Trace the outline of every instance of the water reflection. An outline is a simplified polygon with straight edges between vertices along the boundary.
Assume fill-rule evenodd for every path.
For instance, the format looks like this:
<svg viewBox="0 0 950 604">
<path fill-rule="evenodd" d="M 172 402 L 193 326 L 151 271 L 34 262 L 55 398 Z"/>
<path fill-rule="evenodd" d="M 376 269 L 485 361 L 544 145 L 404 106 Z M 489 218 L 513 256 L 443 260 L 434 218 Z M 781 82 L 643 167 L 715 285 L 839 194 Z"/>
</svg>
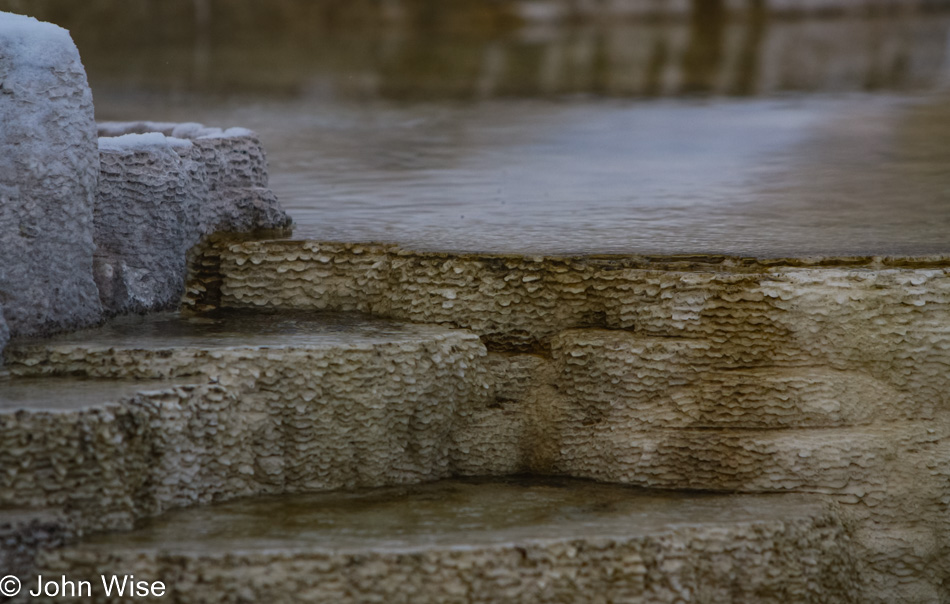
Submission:
<svg viewBox="0 0 950 604">
<path fill-rule="evenodd" d="M 589 94 L 628 97 L 691 95 L 758 95 L 792 91 L 895 90 L 928 87 L 943 78 L 949 15 L 935 12 L 790 19 L 768 13 L 764 0 L 727 3 L 723 0 L 691 0 L 691 10 L 674 10 L 644 18 L 612 17 L 605 4 L 597 19 L 554 20 L 525 18 L 526 6 L 560 6 L 560 2 L 506 2 L 406 0 L 344 2 L 296 0 L 263 3 L 223 0 L 86 0 L 0 0 L 0 9 L 19 10 L 63 25 L 73 32 L 97 92 L 108 86 L 142 86 L 154 93 L 246 93 L 384 98 L 409 100 L 462 99 Z M 660 4 L 630 0 L 616 5 L 654 9 Z"/>
<path fill-rule="evenodd" d="M 736 253 L 762 256 L 814 254 L 914 254 L 950 252 L 950 178 L 945 159 L 950 138 L 947 48 L 950 12 L 914 11 L 808 16 L 775 13 L 776 0 L 617 0 L 585 13 L 585 4 L 560 0 L 455 1 L 415 0 L 279 0 L 265 4 L 248 0 L 0 0 L 0 7 L 19 8 L 71 28 L 87 67 L 100 120 L 200 121 L 221 126 L 242 125 L 258 130 L 269 152 L 273 188 L 298 223 L 297 236 L 321 239 L 393 241 L 424 249 L 530 252 Z"/>
</svg>

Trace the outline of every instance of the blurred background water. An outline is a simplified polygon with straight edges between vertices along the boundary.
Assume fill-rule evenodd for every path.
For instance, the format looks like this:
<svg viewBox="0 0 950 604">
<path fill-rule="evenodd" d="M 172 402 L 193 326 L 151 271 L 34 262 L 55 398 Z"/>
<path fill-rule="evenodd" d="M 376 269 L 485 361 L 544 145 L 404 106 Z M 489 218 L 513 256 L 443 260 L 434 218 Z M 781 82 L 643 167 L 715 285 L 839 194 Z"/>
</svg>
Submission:
<svg viewBox="0 0 950 604">
<path fill-rule="evenodd" d="M 272 187 L 296 220 L 296 237 L 359 241 L 395 241 L 420 249 L 554 253 L 725 253 L 771 256 L 834 254 L 921 254 L 950 252 L 950 11 L 950 2 L 851 0 L 389 0 L 0 0 L 0 7 L 57 23 L 71 31 L 87 69 L 99 120 L 197 121 L 216 126 L 246 126 L 258 131 L 269 153 Z"/>
</svg>

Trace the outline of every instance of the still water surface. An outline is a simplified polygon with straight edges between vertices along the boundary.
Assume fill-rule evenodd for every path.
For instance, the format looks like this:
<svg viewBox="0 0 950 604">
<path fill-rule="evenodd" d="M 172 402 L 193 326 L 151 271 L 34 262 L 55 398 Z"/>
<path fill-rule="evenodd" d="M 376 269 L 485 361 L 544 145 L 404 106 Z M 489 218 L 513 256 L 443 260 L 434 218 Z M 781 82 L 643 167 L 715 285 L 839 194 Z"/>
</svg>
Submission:
<svg viewBox="0 0 950 604">
<path fill-rule="evenodd" d="M 71 29 L 87 67 L 100 120 L 200 121 L 215 126 L 243 125 L 257 130 L 269 152 L 273 188 L 296 221 L 296 238 L 399 242 L 414 248 L 506 252 L 732 253 L 765 256 L 832 254 L 918 254 L 950 252 L 950 12 L 788 17 L 758 9 L 726 14 L 715 1 L 693 3 L 693 12 L 559 20 L 524 18 L 524 2 L 436 4 L 419 0 L 351 4 L 282 0 L 267 11 L 256 3 L 189 0 L 73 3 L 65 0 L 0 0 L 0 6 L 33 13 Z"/>
</svg>

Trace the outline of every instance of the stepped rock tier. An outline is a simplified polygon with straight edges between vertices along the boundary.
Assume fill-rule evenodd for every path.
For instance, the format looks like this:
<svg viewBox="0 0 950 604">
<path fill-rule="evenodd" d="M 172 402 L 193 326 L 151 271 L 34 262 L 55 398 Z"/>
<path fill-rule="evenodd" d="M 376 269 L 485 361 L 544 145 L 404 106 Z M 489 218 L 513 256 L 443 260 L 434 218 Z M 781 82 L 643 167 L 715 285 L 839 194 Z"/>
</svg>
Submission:
<svg viewBox="0 0 950 604">
<path fill-rule="evenodd" d="M 2 423 L 6 442 L 24 442 L 16 471 L 4 477 L 7 506 L 70 510 L 55 535 L 123 528 L 172 508 L 254 495 L 273 495 L 342 488 L 394 486 L 457 476 L 557 475 L 690 493 L 772 494 L 762 505 L 806 495 L 829 507 L 821 526 L 833 527 L 857 581 L 845 591 L 857 601 L 940 600 L 947 571 L 941 553 L 950 541 L 945 511 L 950 495 L 950 425 L 946 369 L 950 355 L 950 264 L 943 257 L 758 260 L 722 257 L 530 257 L 419 253 L 388 246 L 286 241 L 240 241 L 217 239 L 196 252 L 186 295 L 186 313 L 116 319 L 105 327 L 46 340 L 18 341 L 5 352 L 11 380 L 184 380 L 191 381 L 159 396 L 138 394 L 105 417 L 102 410 L 20 411 Z M 344 559 L 282 542 L 280 555 L 247 552 L 247 569 L 318 564 L 331 582 L 358 580 L 341 570 Z M 107 437 L 95 455 L 48 441 L 26 443 L 26 432 L 65 433 L 61 443 L 82 442 L 73 435 L 94 419 L 104 429 L 125 433 L 121 455 Z M 51 476 L 87 475 L 81 481 L 93 493 L 110 493 L 108 511 L 91 494 L 33 479 L 52 458 L 65 465 Z M 366 544 L 360 563 L 391 577 L 413 574 L 414 562 L 377 553 Z M 170 574 L 180 553 L 148 545 L 143 569 Z M 205 552 L 173 573 L 222 572 L 221 557 Z M 53 570 L 90 557 L 82 544 L 41 560 Z M 140 486 L 116 483 L 114 464 L 143 468 Z M 842 587 L 832 581 L 804 601 L 843 601 Z M 453 567 L 435 548 L 433 566 L 466 583 L 474 577 Z M 745 524 L 728 521 L 730 552 L 743 550 Z M 460 600 L 494 598 L 493 586 L 467 587 Z M 380 582 L 378 595 L 399 593 L 395 583 Z M 786 518 L 780 531 L 800 526 Z"/>
<path fill-rule="evenodd" d="M 9 367 L 13 374 L 46 375 L 61 373 L 99 379 L 81 385 L 91 391 L 81 405 L 50 413 L 44 390 L 74 387 L 75 377 L 21 380 L 14 377 L 0 400 L 16 395 L 18 387 L 35 394 L 36 402 L 15 398 L 0 416 L 4 441 L 23 445 L 7 449 L 10 472 L 3 475 L 2 504 L 41 507 L 67 505 L 83 528 L 114 528 L 178 505 L 253 494 L 419 482 L 449 476 L 454 422 L 462 407 L 487 396 L 488 389 L 477 362 L 486 352 L 474 334 L 446 328 L 395 324 L 383 321 L 282 315 L 184 319 L 159 315 L 122 319 L 94 333 L 80 332 L 35 346 L 25 343 L 10 350 Z M 110 378 L 201 380 L 205 385 L 163 392 L 157 397 L 113 399 Z M 94 495 L 114 489 L 115 514 L 106 514 Z M 71 477 L 57 489 L 40 469 L 52 465 L 54 474 Z M 119 436 L 90 442 L 80 436 L 88 432 Z M 102 481 L 119 474 L 127 478 L 111 487 Z M 63 434 L 63 438 L 32 439 L 34 433 Z M 95 405 L 93 391 L 103 397 Z"/>
<path fill-rule="evenodd" d="M 526 256 L 413 251 L 393 245 L 284 240 L 290 221 L 269 189 L 264 151 L 250 130 L 148 122 L 95 124 L 84 72 L 68 32 L 28 18 L 0 13 L 0 350 L 0 588 L 23 582 L 22 602 L 41 576 L 91 582 L 73 601 L 138 601 L 104 594 L 97 577 L 121 574 L 163 584 L 167 602 L 463 602 L 947 602 L 950 595 L 950 256 L 756 259 L 724 256 Z"/>
<path fill-rule="evenodd" d="M 577 480 L 551 479 L 486 480 L 482 479 L 353 492 L 254 499 L 173 513 L 128 534 L 109 536 L 53 552 L 42 562 L 51 571 L 92 578 L 121 558 L 136 577 L 175 577 L 174 599 L 183 602 L 255 600 L 348 602 L 383 601 L 442 602 L 565 602 L 591 594 L 593 600 L 635 602 L 718 601 L 834 601 L 851 591 L 859 577 L 847 548 L 848 536 L 831 507 L 811 495 L 766 496 L 686 495 L 650 492 Z"/>
<path fill-rule="evenodd" d="M 866 566 L 869 599 L 887 593 L 924 601 L 938 596 L 948 526 L 941 519 L 950 492 L 947 399 L 950 356 L 950 274 L 947 258 L 821 258 L 760 260 L 709 256 L 655 258 L 622 256 L 534 257 L 416 252 L 388 245 L 262 241 L 211 244 L 196 264 L 187 299 L 193 309 L 224 307 L 278 311 L 303 309 L 368 313 L 389 318 L 470 330 L 480 336 L 488 354 L 480 361 L 491 385 L 491 398 L 466 406 L 457 419 L 455 473 L 488 476 L 520 472 L 566 475 L 659 488 L 750 493 L 809 491 L 838 502 L 856 532 L 854 550 Z"/>
</svg>

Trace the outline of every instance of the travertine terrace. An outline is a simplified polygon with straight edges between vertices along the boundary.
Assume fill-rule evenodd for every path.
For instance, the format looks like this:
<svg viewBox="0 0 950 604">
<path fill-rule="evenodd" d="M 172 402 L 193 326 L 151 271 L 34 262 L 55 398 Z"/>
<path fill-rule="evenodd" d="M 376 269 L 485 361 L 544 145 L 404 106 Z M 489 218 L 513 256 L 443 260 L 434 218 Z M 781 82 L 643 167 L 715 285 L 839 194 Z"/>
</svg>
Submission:
<svg viewBox="0 0 950 604">
<path fill-rule="evenodd" d="M 265 229 L 279 230 L 291 224 L 269 188 L 265 153 L 254 132 L 240 128 L 222 130 L 193 123 L 109 122 L 99 124 L 99 178 L 94 213 L 95 247 L 93 271 L 104 313 L 110 315 L 175 308 L 182 294 L 188 251 L 206 235 L 222 232 L 237 233 Z"/>
<path fill-rule="evenodd" d="M 92 325 L 116 314 L 174 308 L 181 296 L 188 250 L 208 235 L 225 232 L 281 231 L 292 223 L 268 188 L 265 153 L 254 132 L 239 128 L 223 130 L 192 123 L 172 124 L 141 122 L 99 124 L 97 133 L 92 97 L 76 46 L 65 29 L 24 16 L 0 12 L 0 78 L 3 82 L 0 111 L 0 239 L 3 269 L 0 273 L 0 351 L 10 337 L 30 337 Z"/>
<path fill-rule="evenodd" d="M 838 535 L 855 578 L 845 594 L 832 584 L 799 597 L 809 601 L 938 601 L 945 598 L 946 503 L 950 494 L 950 425 L 946 410 L 950 278 L 945 258 L 870 258 L 779 260 L 617 257 L 544 258 L 417 253 L 389 246 L 305 242 L 217 240 L 196 255 L 186 301 L 194 316 L 122 320 L 97 331 L 14 345 L 6 352 L 7 367 L 17 380 L 65 374 L 87 378 L 211 379 L 210 385 L 181 387 L 168 400 L 175 412 L 159 412 L 143 401 L 124 405 L 149 431 L 128 441 L 153 444 L 100 455 L 82 483 L 94 492 L 122 491 L 114 512 L 105 514 L 95 497 L 78 495 L 68 529 L 80 534 L 96 528 L 117 528 L 173 507 L 248 495 L 411 483 L 452 476 L 560 475 L 687 492 L 807 494 L 830 506 L 820 522 Z M 64 502 L 64 488 L 37 487 L 35 469 L 55 458 L 75 459 L 65 444 L 34 444 L 7 481 L 8 504 L 55 508 Z M 116 475 L 104 459 L 170 476 L 159 491 L 93 478 Z M 334 564 L 313 553 L 244 560 L 249 568 L 276 568 L 283 564 Z M 21 442 L 35 421 L 52 422 L 39 411 L 5 422 L 6 442 Z M 68 434 L 87 423 L 63 414 L 44 431 Z M 379 573 L 401 576 L 414 566 L 383 556 Z M 498 585 L 461 592 L 460 599 L 490 599 Z M 78 558 L 69 552 L 42 559 L 56 569 Z M 765 587 L 741 602 L 789 596 Z M 196 569 L 220 568 L 219 557 L 195 559 Z M 437 565 L 449 564 L 439 549 L 427 550 Z M 649 591 L 640 590 L 634 601 L 655 601 Z M 116 412 L 106 424 L 127 426 Z M 63 476 L 77 475 L 64 460 Z"/>
<path fill-rule="evenodd" d="M 832 258 L 761 260 L 721 257 L 659 258 L 631 257 L 558 258 L 418 253 L 391 246 L 274 241 L 221 244 L 210 250 L 190 287 L 192 305 L 268 309 L 311 309 L 370 313 L 395 319 L 467 329 L 479 335 L 489 351 L 483 362 L 494 389 L 487 405 L 477 403 L 459 416 L 457 473 L 477 475 L 529 472 L 577 476 L 651 487 L 732 492 L 806 492 L 823 494 L 838 502 L 856 530 L 855 550 L 867 566 L 868 599 L 886 593 L 921 601 L 939 597 L 947 526 L 941 519 L 948 495 L 947 363 L 950 358 L 950 279 L 945 258 Z M 214 266 L 217 278 L 201 279 Z"/>
<path fill-rule="evenodd" d="M 17 575 L 29 589 L 38 574 L 85 579 L 120 572 L 166 582 L 168 601 L 459 602 L 950 602 L 950 523 L 950 256 L 750 259 L 725 256 L 525 256 L 413 251 L 393 245 L 280 240 L 289 220 L 268 188 L 264 149 L 249 130 L 145 122 L 100 124 L 97 149 L 91 103 L 78 55 L 64 29 L 0 16 L 0 41 L 20 50 L 31 35 L 55 42 L 41 59 L 66 66 L 0 97 L 0 113 L 21 112 L 50 96 L 53 130 L 0 127 L 3 147 L 24 152 L 0 167 L 0 249 L 12 258 L 0 273 L 0 302 L 12 336 L 0 376 L 0 576 Z M 43 339 L 51 333 L 104 321 L 105 325 Z M 47 277 L 34 283 L 38 267 L 53 257 Z M 78 601 L 122 601 L 97 592 Z M 9 330 L 0 319 L 0 349 Z"/>
<path fill-rule="evenodd" d="M 135 560 L 129 567 L 138 576 L 175 576 L 175 601 L 192 602 L 218 600 L 221 593 L 253 593 L 257 598 L 285 601 L 363 602 L 377 600 L 424 602 L 563 602 L 575 600 L 641 602 L 712 601 L 839 601 L 858 581 L 847 533 L 831 509 L 813 496 L 680 496 L 675 493 L 635 492 L 628 488 L 574 480 L 524 479 L 513 480 L 450 480 L 416 486 L 242 501 L 170 514 L 138 531 L 132 544 L 119 534 L 49 553 L 43 564 L 90 576 L 119 558 Z"/>
<path fill-rule="evenodd" d="M 0 394 L 0 435 L 9 446 L 3 456 L 4 564 L 25 576 L 35 571 L 83 577 L 127 559 L 127 550 L 81 542 L 93 531 L 123 529 L 170 509 L 258 494 L 282 494 L 337 488 L 412 484 L 469 472 L 499 476 L 528 468 L 501 448 L 471 446 L 495 440 L 513 452 L 519 443 L 498 438 L 503 432 L 477 421 L 516 387 L 471 331 L 337 315 L 285 311 L 275 314 L 226 313 L 187 318 L 170 315 L 116 320 L 106 327 L 45 341 L 19 342 L 7 352 L 11 377 Z M 393 534 L 342 551 L 285 536 L 277 541 L 209 543 L 199 540 L 179 551 L 145 541 L 130 572 L 176 579 L 175 601 L 204 601 L 211 597 L 296 598 L 303 592 L 312 601 L 359 601 L 382 596 L 419 601 L 561 601 L 587 590 L 631 601 L 674 601 L 683 597 L 716 598 L 728 593 L 738 601 L 778 601 L 789 597 L 824 602 L 849 594 L 860 575 L 848 524 L 842 521 L 837 504 L 816 498 L 679 500 L 673 514 L 666 504 L 620 489 L 611 496 L 615 504 L 641 506 L 657 517 L 639 528 L 630 527 L 622 509 L 610 523 L 596 518 L 578 525 L 553 520 L 541 532 L 509 508 L 495 510 L 508 527 L 498 532 L 460 527 L 437 543 L 408 530 L 405 544 L 393 547 Z M 594 494 L 607 488 L 581 482 L 565 491 L 576 501 L 561 512 L 556 501 L 538 510 L 556 517 L 581 505 L 600 510 Z M 262 518 L 250 526 L 271 526 L 266 519 L 295 522 L 296 515 L 262 502 Z M 376 495 L 399 513 L 400 493 Z M 203 512 L 231 527 L 226 511 Z M 524 504 L 538 506 L 536 492 L 530 489 Z M 475 495 L 496 486 L 467 486 Z M 451 498 L 442 512 L 453 523 Z M 603 534 L 591 536 L 591 521 Z"/>
</svg>

